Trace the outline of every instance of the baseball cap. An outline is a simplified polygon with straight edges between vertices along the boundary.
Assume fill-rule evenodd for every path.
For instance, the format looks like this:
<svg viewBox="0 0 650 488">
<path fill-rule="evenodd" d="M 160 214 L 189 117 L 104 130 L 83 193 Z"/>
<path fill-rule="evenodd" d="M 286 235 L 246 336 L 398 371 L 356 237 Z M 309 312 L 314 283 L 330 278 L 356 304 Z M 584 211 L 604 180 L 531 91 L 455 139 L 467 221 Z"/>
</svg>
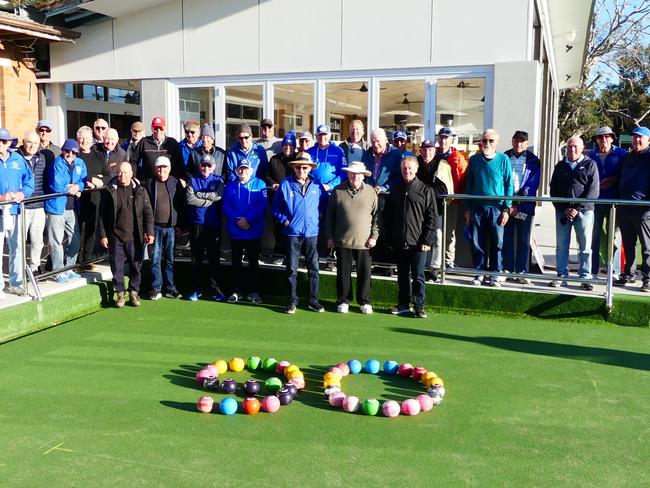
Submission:
<svg viewBox="0 0 650 488">
<path fill-rule="evenodd" d="M 249 124 L 247 123 L 241 123 L 239 127 L 237 134 L 238 136 L 243 133 L 249 136 L 252 135 L 252 130 Z"/>
<path fill-rule="evenodd" d="M 50 129 L 52 129 L 52 125 L 50 121 L 48 120 L 39 120 L 36 128 L 37 130 L 42 128 L 44 127 Z"/>
<path fill-rule="evenodd" d="M 393 135 L 393 141 L 397 140 L 398 139 L 406 140 L 407 138 L 406 134 L 402 131 L 396 131 Z"/>
<path fill-rule="evenodd" d="M 637 127 L 632 131 L 631 135 L 638 135 L 643 136 L 650 137 L 650 130 L 648 127 L 640 126 L 641 127 Z"/>
<path fill-rule="evenodd" d="M 152 128 L 156 127 L 160 127 L 165 128 L 166 126 L 166 122 L 164 118 L 159 116 L 157 116 L 152 119 L 151 126 Z"/>
<path fill-rule="evenodd" d="M 240 167 L 247 168 L 252 168 L 252 166 L 251 162 L 247 159 L 243 159 L 239 161 L 237 165 L 237 168 L 242 168 Z"/>
<path fill-rule="evenodd" d="M 325 125 L 326 124 L 322 124 L 317 127 L 316 132 L 317 135 L 322 134 L 330 134 L 330 130 L 329 126 Z"/>
<path fill-rule="evenodd" d="M 265 118 L 261 120 L 260 123 L 261 126 L 267 125 L 272 126 L 274 125 L 273 120 L 272 120 L 268 118 Z"/>
<path fill-rule="evenodd" d="M 168 157 L 164 156 L 160 156 L 156 159 L 155 163 L 155 167 L 164 166 L 171 167 L 171 163 Z"/>
<path fill-rule="evenodd" d="M 78 142 L 74 139 L 66 139 L 61 148 L 63 152 L 64 151 L 72 151 L 76 153 L 79 153 L 79 146 Z"/>
<path fill-rule="evenodd" d="M 208 165 L 213 166 L 215 163 L 214 157 L 209 154 L 204 154 L 201 159 L 201 165 Z"/>
<path fill-rule="evenodd" d="M 313 141 L 313 134 L 309 131 L 305 131 L 300 135 L 299 139 L 312 139 Z"/>
<path fill-rule="evenodd" d="M 451 128 L 447 127 L 441 127 L 438 132 L 438 136 L 451 137 L 455 135 L 453 130 Z"/>
<path fill-rule="evenodd" d="M 419 147 L 424 148 L 429 147 L 427 148 L 435 147 L 435 142 L 429 139 L 424 139 Z"/>
<path fill-rule="evenodd" d="M 146 129 L 145 128 L 144 124 L 140 121 L 135 121 L 131 126 L 131 130 L 134 131 L 138 132 L 142 132 Z"/>
<path fill-rule="evenodd" d="M 517 130 L 512 137 L 512 139 L 515 139 L 524 141 L 528 141 L 528 133 L 525 131 Z"/>
<path fill-rule="evenodd" d="M 282 140 L 282 145 L 286 145 L 288 144 L 294 146 L 296 145 L 296 140 L 295 135 L 292 131 L 287 134 L 286 134 Z"/>
</svg>

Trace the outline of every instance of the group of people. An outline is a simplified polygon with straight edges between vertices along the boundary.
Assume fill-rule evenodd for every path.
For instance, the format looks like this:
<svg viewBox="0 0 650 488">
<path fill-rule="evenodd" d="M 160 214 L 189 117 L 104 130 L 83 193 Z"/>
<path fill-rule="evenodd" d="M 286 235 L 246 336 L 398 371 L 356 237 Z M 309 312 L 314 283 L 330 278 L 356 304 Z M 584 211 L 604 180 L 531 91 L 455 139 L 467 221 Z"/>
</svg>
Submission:
<svg viewBox="0 0 650 488">
<path fill-rule="evenodd" d="M 184 124 L 185 138 L 180 141 L 168 136 L 165 118 L 154 116 L 148 137 L 142 122 L 133 123 L 130 136 L 120 147 L 118 134 L 102 118 L 78 130 L 76 139 L 67 139 L 59 149 L 50 140 L 52 125 L 40 120 L 35 131 L 26 133 L 20 146 L 5 128 L 0 131 L 0 200 L 14 203 L 3 207 L 0 246 L 6 239 L 9 250 L 9 292 L 23 294 L 17 207 L 26 196 L 44 197 L 24 207 L 31 250 L 27 262 L 34 271 L 40 266 L 44 231 L 48 237 L 55 280 L 60 283 L 80 277 L 73 269 L 79 253 L 83 262 L 91 261 L 103 247 L 108 250 L 117 306 L 140 305 L 141 266 L 147 252 L 151 258 L 151 300 L 181 297 L 174 280 L 174 241 L 180 229 L 188 232 L 191 250 L 193 287 L 187 298 L 194 302 L 204 295 L 218 301 L 261 301 L 258 286 L 259 261 L 267 211 L 273 213 L 276 248 L 284 257 L 290 290 L 286 313 L 295 313 L 298 304 L 297 273 L 301 253 L 305 258 L 309 280 L 308 308 L 321 313 L 324 309 L 319 302 L 319 256 L 336 256 L 337 311 L 347 313 L 353 298 L 351 274 L 355 264 L 357 275 L 356 300 L 362 313 L 371 313 L 371 261 L 397 263 L 398 298 L 393 313 L 425 317 L 425 269 L 431 268 L 434 282 L 440 267 L 455 268 L 456 218 L 464 211 L 476 275 L 472 284 L 499 286 L 506 278 L 525 284 L 529 265 L 529 245 L 535 202 L 517 201 L 517 196 L 537 196 L 541 171 L 539 159 L 528 149 L 528 134 L 520 129 L 512 136 L 512 148 L 504 153 L 497 151 L 500 136 L 490 128 L 481 136 L 479 151 L 468 159 L 454 147 L 455 133 L 443 126 L 434 140 L 422 140 L 418 156 L 406 150 L 406 135 L 396 131 L 391 144 L 384 129 L 373 130 L 367 143 L 362 120 L 350 121 L 348 138 L 338 146 L 332 141 L 330 128 L 322 123 L 314 131 L 275 137 L 273 120 L 260 121 L 260 137 L 255 140 L 250 124 L 238 126 L 235 143 L 226 151 L 216 146 L 214 128 L 190 120 Z M 551 196 L 574 198 L 616 198 L 646 201 L 650 192 L 649 129 L 640 126 L 632 133 L 632 153 L 611 145 L 615 134 L 607 128 L 598 129 L 595 153 L 583 156 L 584 144 L 580 138 L 569 139 L 566 158 L 556 165 L 551 182 Z M 550 286 L 566 286 L 570 230 L 574 227 L 579 245 L 581 287 L 591 289 L 588 279 L 597 274 L 601 230 L 608 213 L 607 207 L 557 202 L 557 278 Z M 634 284 L 636 238 L 641 239 L 643 291 L 650 290 L 650 206 L 620 207 L 617 218 L 627 262 L 616 284 Z M 233 287 L 226 294 L 221 289 L 220 259 L 223 221 L 231 240 Z M 455 193 L 503 198 L 450 201 L 443 223 L 440 211 L 444 195 Z M 445 256 L 441 256 L 443 229 L 445 225 Z M 125 266 L 128 262 L 129 283 L 125 285 Z M 245 255 L 249 268 L 242 269 Z"/>
</svg>

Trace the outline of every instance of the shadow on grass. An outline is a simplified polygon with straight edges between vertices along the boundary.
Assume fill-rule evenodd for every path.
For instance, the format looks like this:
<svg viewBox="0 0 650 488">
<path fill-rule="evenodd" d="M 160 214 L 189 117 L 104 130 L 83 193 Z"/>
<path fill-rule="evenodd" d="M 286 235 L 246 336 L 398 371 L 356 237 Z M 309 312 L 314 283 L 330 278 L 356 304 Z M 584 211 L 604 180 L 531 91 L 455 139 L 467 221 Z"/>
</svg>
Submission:
<svg viewBox="0 0 650 488">
<path fill-rule="evenodd" d="M 560 307 L 574 300 L 575 295 L 563 294 L 554 297 L 544 302 L 525 310 L 524 313 L 535 317 L 540 317 L 546 319 L 559 319 L 583 317 L 604 316 L 605 312 L 604 305 L 602 304 L 595 309 L 579 311 L 578 310 L 560 313 L 553 313 L 549 311 Z"/>
<path fill-rule="evenodd" d="M 436 338 L 454 340 L 474 343 L 496 348 L 517 352 L 562 358 L 579 360 L 646 371 L 650 371 L 650 354 L 595 347 L 554 343 L 541 341 L 486 336 L 474 337 L 452 334 L 420 329 L 391 328 L 396 332 L 425 336 Z"/>
<path fill-rule="evenodd" d="M 160 400 L 160 404 L 164 405 L 164 406 L 180 410 L 187 411 L 195 413 L 197 411 L 197 407 L 195 403 L 187 402 L 178 402 L 174 401 Z"/>
</svg>

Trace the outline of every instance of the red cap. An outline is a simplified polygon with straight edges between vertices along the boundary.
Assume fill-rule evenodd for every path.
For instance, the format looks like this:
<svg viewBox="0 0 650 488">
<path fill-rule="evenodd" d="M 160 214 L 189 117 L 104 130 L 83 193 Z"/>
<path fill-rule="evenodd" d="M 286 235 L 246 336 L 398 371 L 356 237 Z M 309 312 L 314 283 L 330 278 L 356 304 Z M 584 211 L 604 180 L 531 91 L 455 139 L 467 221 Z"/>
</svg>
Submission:
<svg viewBox="0 0 650 488">
<path fill-rule="evenodd" d="M 165 119 L 159 116 L 155 116 L 157 117 L 154 117 L 151 123 L 151 127 L 161 127 L 165 128 L 166 127 L 166 123 Z"/>
</svg>

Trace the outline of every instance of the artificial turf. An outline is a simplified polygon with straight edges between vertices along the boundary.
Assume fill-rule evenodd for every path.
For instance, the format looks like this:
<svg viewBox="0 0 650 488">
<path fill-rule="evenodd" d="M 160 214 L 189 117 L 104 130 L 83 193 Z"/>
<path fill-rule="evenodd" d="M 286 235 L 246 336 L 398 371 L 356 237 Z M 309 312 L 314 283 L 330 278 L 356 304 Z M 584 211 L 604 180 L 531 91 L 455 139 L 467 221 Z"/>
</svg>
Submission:
<svg viewBox="0 0 650 488">
<path fill-rule="evenodd" d="M 432 314 L 426 320 L 398 317 L 379 311 L 375 315 L 315 313 L 300 309 L 295 316 L 282 315 L 280 307 L 163 300 L 143 303 L 141 309 L 107 310 L 0 345 L 0 424 L 0 477 L 4 486 L 232 486 L 246 484 L 274 486 L 647 486 L 650 482 L 647 464 L 649 449 L 650 333 L 648 329 L 491 317 Z M 432 369 L 445 380 L 447 395 L 440 406 L 414 417 L 383 418 L 330 409 L 321 393 L 320 380 L 328 366 L 352 358 L 406 361 Z M 191 379 L 200 364 L 220 358 L 252 355 L 290 360 L 306 371 L 308 386 L 295 402 L 274 414 L 222 416 L 195 412 L 195 402 L 202 393 Z M 403 399 L 425 390 L 410 380 L 364 375 L 344 378 L 343 389 L 362 398 Z M 234 379 L 245 380 L 251 373 L 232 373 Z"/>
</svg>

